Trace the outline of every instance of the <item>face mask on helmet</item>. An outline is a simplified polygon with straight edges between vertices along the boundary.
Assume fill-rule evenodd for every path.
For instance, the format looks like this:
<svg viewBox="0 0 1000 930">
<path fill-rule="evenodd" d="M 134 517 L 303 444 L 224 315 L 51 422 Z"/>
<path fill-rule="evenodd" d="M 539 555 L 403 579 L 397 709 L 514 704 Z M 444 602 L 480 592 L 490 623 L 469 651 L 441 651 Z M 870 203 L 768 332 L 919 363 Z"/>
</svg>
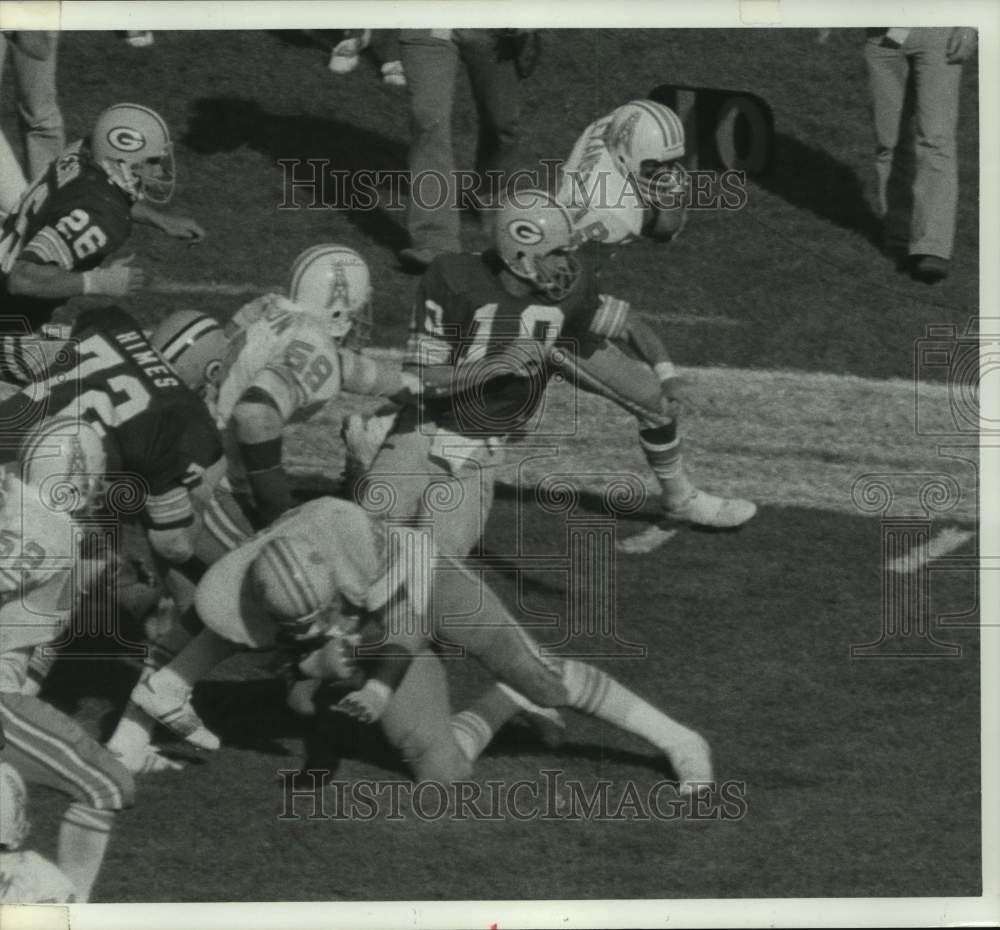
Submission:
<svg viewBox="0 0 1000 930">
<path fill-rule="evenodd" d="M 636 186 L 645 205 L 660 209 L 673 209 L 686 205 L 690 177 L 684 167 L 679 161 L 658 162 L 654 160 L 646 160 L 641 163 L 639 176 L 636 180 Z"/>
<path fill-rule="evenodd" d="M 228 342 L 221 324 L 212 317 L 194 310 L 180 310 L 171 314 L 162 321 L 151 336 L 150 342 L 177 375 L 181 381 L 207 401 L 213 400 L 222 377 Z"/>
<path fill-rule="evenodd" d="M 36 488 L 41 505 L 52 513 L 83 513 L 94 507 L 103 487 L 107 464 L 104 440 L 94 427 L 85 422 L 71 416 L 59 416 L 46 421 L 32 431 L 22 444 L 19 459 L 21 479 L 25 484 Z"/>
<path fill-rule="evenodd" d="M 500 209 L 496 220 L 495 241 L 498 254 L 505 265 L 514 275 L 530 283 L 536 292 L 553 302 L 560 302 L 570 293 L 581 273 L 581 268 L 571 249 L 573 225 L 567 210 L 546 192 L 535 190 L 520 191 Z"/>
<path fill-rule="evenodd" d="M 314 246 L 300 254 L 293 264 L 290 278 L 289 299 L 303 310 L 320 318 L 331 337 L 348 345 L 359 347 L 368 343 L 373 325 L 371 307 L 372 289 L 370 272 L 364 259 L 355 250 L 336 244 L 323 244 Z"/>
<path fill-rule="evenodd" d="M 27 790 L 21 774 L 8 763 L 0 762 L 0 849 L 17 850 L 23 845 L 30 831 L 30 823 L 27 818 Z"/>
<path fill-rule="evenodd" d="M 309 541 L 297 536 L 281 536 L 269 540 L 260 550 L 250 569 L 250 579 L 256 596 L 281 629 L 298 640 L 321 635 L 328 625 L 326 620 L 336 592 L 331 573 L 319 551 Z"/>
<path fill-rule="evenodd" d="M 166 124 L 159 115 L 149 108 L 134 104 L 116 104 L 100 114 L 91 133 L 90 146 L 92 156 L 105 170 L 113 182 L 127 192 L 132 199 L 146 199 L 153 203 L 164 204 L 172 197 L 175 184 L 173 149 Z"/>
</svg>

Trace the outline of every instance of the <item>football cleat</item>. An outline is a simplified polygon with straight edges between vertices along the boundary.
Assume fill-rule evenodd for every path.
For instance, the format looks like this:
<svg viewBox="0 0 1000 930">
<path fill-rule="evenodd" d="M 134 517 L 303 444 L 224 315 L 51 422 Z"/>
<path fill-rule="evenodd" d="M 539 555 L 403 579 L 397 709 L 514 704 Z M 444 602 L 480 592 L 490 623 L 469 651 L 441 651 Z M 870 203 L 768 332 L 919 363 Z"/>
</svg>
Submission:
<svg viewBox="0 0 1000 930">
<path fill-rule="evenodd" d="M 171 732 L 197 748 L 209 751 L 216 751 L 222 743 L 217 735 L 207 728 L 190 703 L 190 692 L 184 693 L 154 690 L 146 680 L 137 685 L 131 695 L 130 700 L 143 711 Z"/>
<path fill-rule="evenodd" d="M 757 512 L 757 506 L 750 501 L 739 498 L 724 498 L 709 494 L 701 490 L 695 490 L 690 497 L 679 506 L 674 508 L 665 508 L 664 513 L 669 520 L 699 528 L 724 530 L 737 528 L 748 522 Z"/>
<path fill-rule="evenodd" d="M 353 718 L 364 724 L 370 724 L 378 721 L 385 712 L 391 699 L 392 694 L 388 688 L 375 686 L 375 682 L 369 681 L 361 689 L 350 692 L 329 708 L 335 712 Z"/>
<path fill-rule="evenodd" d="M 171 759 L 161 754 L 159 750 L 152 746 L 145 746 L 134 753 L 128 753 L 112 752 L 118 760 L 132 775 L 142 775 L 161 774 L 165 772 L 182 771 L 185 767 L 184 763 L 178 760 Z"/>
<path fill-rule="evenodd" d="M 709 745 L 705 739 L 691 730 L 688 735 L 675 746 L 670 747 L 666 754 L 679 782 L 679 791 L 682 796 L 696 794 L 701 785 L 713 782 L 713 770 Z"/>
<path fill-rule="evenodd" d="M 212 317 L 194 310 L 180 310 L 170 314 L 159 324 L 150 337 L 150 342 L 186 386 L 203 396 L 222 379 L 223 361 L 228 345 L 228 340 L 220 323 Z"/>
<path fill-rule="evenodd" d="M 518 718 L 524 722 L 536 733 L 543 745 L 549 748 L 557 748 L 565 741 L 566 724 L 561 714 L 553 708 L 545 708 L 535 704 L 505 684 L 498 683 L 497 687 L 514 703 L 521 708 Z"/>
<path fill-rule="evenodd" d="M 288 298 L 302 310 L 318 317 L 333 339 L 344 339 L 350 333 L 355 344 L 362 345 L 369 339 L 372 326 L 371 306 L 372 294 L 371 275 L 366 262 L 359 253 L 348 247 L 332 243 L 325 243 L 311 247 L 300 254 L 293 263 Z"/>
<path fill-rule="evenodd" d="M 538 292 L 553 302 L 559 302 L 569 294 L 581 273 L 581 267 L 570 251 L 575 227 L 569 213 L 552 195 L 540 190 L 526 190 L 518 192 L 499 209 L 495 227 L 495 247 L 503 263 L 512 274 L 531 283 Z"/>
<path fill-rule="evenodd" d="M 167 125 L 155 111 L 137 104 L 123 103 L 110 106 L 98 116 L 90 136 L 90 149 L 93 159 L 102 166 L 113 183 L 124 190 L 133 200 L 146 199 L 158 205 L 169 201 L 174 191 L 175 177 L 172 143 Z"/>
</svg>

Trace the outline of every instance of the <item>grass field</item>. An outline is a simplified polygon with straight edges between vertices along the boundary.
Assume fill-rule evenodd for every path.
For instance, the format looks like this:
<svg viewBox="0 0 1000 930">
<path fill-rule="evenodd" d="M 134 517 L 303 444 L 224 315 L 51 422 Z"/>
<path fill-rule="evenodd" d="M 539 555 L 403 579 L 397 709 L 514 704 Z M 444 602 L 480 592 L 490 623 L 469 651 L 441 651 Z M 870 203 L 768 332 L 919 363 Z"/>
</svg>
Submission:
<svg viewBox="0 0 1000 930">
<path fill-rule="evenodd" d="M 620 253 L 608 286 L 654 317 L 697 390 L 689 430 L 696 474 L 710 489 L 749 496 L 764 506 L 739 535 L 679 532 L 652 550 L 617 556 L 618 630 L 648 650 L 645 659 L 599 659 L 606 669 L 710 738 L 720 778 L 745 784 L 746 816 L 723 822 L 420 821 L 286 820 L 277 772 L 312 761 L 350 779 L 402 777 L 377 741 L 361 730 L 312 732 L 282 707 L 279 691 L 257 658 L 234 659 L 197 690 L 196 703 L 225 743 L 211 758 L 170 747 L 192 762 L 183 772 L 144 780 L 136 807 L 122 816 L 95 896 L 104 901 L 978 895 L 980 888 L 980 794 L 978 589 L 969 571 L 934 571 L 929 614 L 962 617 L 934 630 L 962 653 L 953 659 L 852 660 L 850 647 L 879 637 L 886 580 L 880 520 L 862 514 L 851 489 L 865 475 L 901 475 L 900 512 L 915 513 L 919 475 L 951 475 L 962 496 L 931 528 L 960 534 L 954 558 L 976 555 L 977 474 L 974 465 L 939 449 L 970 442 L 948 426 L 949 397 L 942 368 L 915 370 L 915 348 L 930 323 L 964 327 L 978 311 L 978 99 L 975 67 L 966 67 L 960 116 L 961 196 L 953 275 L 934 289 L 902 277 L 873 244 L 866 193 L 872 148 L 860 30 L 836 32 L 821 46 L 812 31 L 563 31 L 547 34 L 540 69 L 523 87 L 526 159 L 565 156 L 580 128 L 597 115 L 662 83 L 742 89 L 762 96 L 774 109 L 779 144 L 773 173 L 751 187 L 746 210 L 698 214 L 670 248 L 640 242 Z M 72 138 L 106 105 L 123 97 L 150 104 L 176 128 L 180 182 L 175 209 L 198 217 L 210 238 L 190 249 L 137 229 L 132 244 L 155 278 L 152 291 L 128 306 L 149 324 L 182 302 L 227 317 L 257 289 L 282 286 L 290 261 L 307 245 L 332 238 L 363 250 L 376 274 L 380 346 L 399 345 L 415 281 L 397 271 L 394 250 L 405 243 L 401 213 L 283 210 L 279 158 L 329 158 L 337 168 L 404 168 L 406 149 L 405 96 L 380 84 L 367 64 L 343 79 L 330 76 L 320 38 L 299 33 L 158 33 L 152 50 L 133 50 L 112 33 L 66 34 L 60 53 L 60 95 Z M 578 513 L 557 515 L 519 504 L 512 467 L 490 520 L 485 545 L 497 565 L 487 576 L 510 603 L 566 623 L 567 580 L 531 560 L 563 557 L 568 522 L 599 513 L 595 498 L 584 492 Z M 548 751 L 512 727 L 477 766 L 476 779 L 538 780 L 555 768 L 590 785 L 607 778 L 617 798 L 631 781 L 643 792 L 669 772 L 643 745 L 574 715 L 567 745 Z M 613 407 L 553 390 L 546 415 L 579 427 L 560 444 L 558 465 L 525 469 L 530 484 L 557 470 L 591 493 L 612 473 L 647 475 L 634 443 L 634 425 Z M 135 674 L 126 665 L 66 659 L 51 679 L 51 697 L 105 733 Z M 297 474 L 336 478 L 338 407 L 292 435 L 288 454 Z M 52 850 L 61 801 L 39 789 L 33 814 L 43 849 Z M 464 88 L 454 122 L 460 163 L 470 161 L 476 122 Z M 457 708 L 477 689 L 473 667 L 456 660 L 449 669 Z M 618 522 L 619 540 L 649 532 L 649 507 Z M 477 219 L 465 217 L 469 244 L 483 242 Z M 917 431 L 917 412 L 935 423 L 930 437 Z M 0 119 L 12 128 L 11 102 L 5 94 Z M 558 636 L 558 628 L 538 626 L 542 640 Z"/>
</svg>

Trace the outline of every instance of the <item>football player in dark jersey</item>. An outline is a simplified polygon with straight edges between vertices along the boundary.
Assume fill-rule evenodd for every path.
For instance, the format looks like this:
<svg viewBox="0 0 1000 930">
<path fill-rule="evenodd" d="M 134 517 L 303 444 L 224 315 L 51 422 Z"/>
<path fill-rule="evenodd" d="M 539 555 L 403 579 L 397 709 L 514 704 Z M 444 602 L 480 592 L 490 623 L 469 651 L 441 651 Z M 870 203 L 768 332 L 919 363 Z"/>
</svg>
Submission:
<svg viewBox="0 0 1000 930">
<path fill-rule="evenodd" d="M 194 220 L 160 211 L 149 205 L 167 203 L 174 187 L 172 146 L 167 125 L 153 110 L 134 104 L 117 104 L 104 111 L 98 118 L 89 138 L 68 148 L 28 190 L 0 228 L 0 296 L 4 304 L 0 320 L 0 379 L 24 384 L 30 379 L 20 338 L 48 324 L 55 309 L 74 296 L 84 294 L 123 296 L 142 288 L 145 278 L 143 270 L 130 264 L 130 258 L 118 259 L 104 267 L 100 265 L 128 239 L 133 221 L 151 225 L 172 237 L 198 242 L 205 233 Z"/>
<path fill-rule="evenodd" d="M 208 409 L 198 396 L 185 386 L 148 342 L 136 320 L 116 306 L 85 311 L 77 320 L 64 350 L 35 383 L 0 403 L 4 458 L 26 459 L 25 441 L 43 421 L 67 417 L 89 425 L 105 440 L 108 473 L 121 475 L 136 483 L 139 504 L 132 509 L 143 510 L 153 548 L 172 564 L 183 564 L 193 555 L 188 531 L 195 521 L 191 492 L 200 494 L 202 485 L 223 470 L 221 439 Z"/>
</svg>

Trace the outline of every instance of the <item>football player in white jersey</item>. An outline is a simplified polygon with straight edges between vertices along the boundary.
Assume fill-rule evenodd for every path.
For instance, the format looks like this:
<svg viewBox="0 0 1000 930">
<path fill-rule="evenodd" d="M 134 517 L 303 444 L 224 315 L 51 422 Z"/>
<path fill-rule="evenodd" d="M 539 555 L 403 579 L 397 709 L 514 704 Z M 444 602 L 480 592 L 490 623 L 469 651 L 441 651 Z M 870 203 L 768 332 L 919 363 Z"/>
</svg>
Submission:
<svg viewBox="0 0 1000 930">
<path fill-rule="evenodd" d="M 433 672 L 437 659 L 419 653 L 432 642 L 460 647 L 503 683 L 543 707 L 570 707 L 647 740 L 668 758 L 684 794 L 713 779 L 709 746 L 701 735 L 664 714 L 591 663 L 546 656 L 479 576 L 469 572 L 450 557 L 438 556 L 425 565 L 412 558 L 406 532 L 419 541 L 421 529 L 399 529 L 401 537 L 387 536 L 384 522 L 369 517 L 357 504 L 334 498 L 320 498 L 296 509 L 219 560 L 201 579 L 195 600 L 207 625 L 236 642 L 258 647 L 270 647 L 280 638 L 300 644 L 299 665 L 304 672 L 340 681 L 356 672 L 351 663 L 361 654 L 352 646 L 373 645 L 374 667 L 363 684 L 346 698 L 365 712 L 361 719 L 384 721 L 385 734 L 402 753 L 418 778 L 428 777 L 426 759 L 435 758 L 434 775 L 443 780 L 467 777 L 471 762 L 457 726 L 449 724 L 447 702 L 435 689 L 425 695 L 422 686 L 438 687 Z M 406 688 L 407 701 L 395 700 Z"/>
<path fill-rule="evenodd" d="M 50 435 L 44 453 L 54 447 L 59 454 L 37 458 L 38 446 L 30 446 L 26 457 L 15 464 L 21 474 L 32 474 L 38 485 L 27 484 L 11 471 L 0 470 L 0 730 L 4 738 L 3 757 L 24 781 L 46 785 L 72 798 L 60 825 L 57 857 L 60 870 L 70 882 L 60 882 L 50 863 L 39 863 L 23 856 L 0 856 L 0 870 L 12 884 L 10 894 L 48 900 L 50 895 L 75 894 L 75 901 L 87 901 L 103 863 L 117 811 L 133 805 L 135 783 L 126 768 L 70 718 L 37 697 L 24 693 L 28 663 L 34 647 L 59 639 L 71 611 L 74 599 L 73 580 L 78 574 L 77 534 L 70 511 L 84 511 L 91 503 L 92 477 L 103 474 L 104 462 L 85 425 L 80 428 L 87 440 L 70 442 L 71 454 L 63 456 L 58 436 Z M 0 818 L 6 830 L 9 815 L 18 821 L 12 811 L 2 810 Z M 49 481 L 56 477 L 62 490 L 58 495 Z"/>
<path fill-rule="evenodd" d="M 306 420 L 343 391 L 371 396 L 404 397 L 417 387 L 417 377 L 402 372 L 401 363 L 375 359 L 356 350 L 366 339 L 370 323 L 372 288 L 369 268 L 358 252 L 337 244 L 320 244 L 301 253 L 292 266 L 288 297 L 271 293 L 251 301 L 237 312 L 224 332 L 214 319 L 192 311 L 180 311 L 166 318 L 151 337 L 155 346 L 188 386 L 203 393 L 215 410 L 229 464 L 228 476 L 219 483 L 203 515 L 204 524 L 195 544 L 195 556 L 206 566 L 292 506 L 291 488 L 282 464 L 282 435 L 287 424 Z M 232 645 L 204 629 L 186 645 L 187 633 L 179 626 L 170 641 L 161 643 L 162 655 L 180 650 L 175 659 L 135 687 L 131 705 L 108 745 L 131 758 L 137 757 L 156 720 L 201 749 L 216 749 L 219 740 L 201 721 L 189 702 L 193 684 L 233 651 Z M 188 609 L 194 588 L 171 574 L 171 590 L 182 611 Z"/>
<path fill-rule="evenodd" d="M 557 198 L 568 210 L 573 226 L 571 241 L 576 247 L 591 243 L 611 246 L 626 244 L 644 235 L 665 242 L 682 232 L 685 223 L 688 176 L 680 161 L 685 152 L 684 126 L 672 109 L 650 100 L 635 100 L 596 120 L 582 133 L 564 167 Z M 657 332 L 632 314 L 627 338 L 577 344 L 558 356 L 571 383 L 612 400 L 637 417 L 641 448 L 662 489 L 662 503 L 667 519 L 709 529 L 736 529 L 756 514 L 756 505 L 745 499 L 716 497 L 697 488 L 684 477 L 680 424 L 686 391 Z"/>
<path fill-rule="evenodd" d="M 76 901 L 76 892 L 70 879 L 53 863 L 33 850 L 22 848 L 31 830 L 27 816 L 28 793 L 24 780 L 16 769 L 4 761 L 0 761 L 0 904 L 70 903 Z M 0 751 L 3 747 L 3 737 L 0 731 Z"/>
<path fill-rule="evenodd" d="M 570 210 L 574 226 L 574 244 L 579 245 L 589 240 L 609 244 L 625 244 L 644 235 L 664 242 L 681 233 L 686 221 L 687 174 L 680 160 L 685 155 L 685 137 L 682 122 L 670 108 L 650 100 L 636 100 L 619 107 L 590 124 L 581 134 L 563 168 L 557 199 Z"/>
</svg>

